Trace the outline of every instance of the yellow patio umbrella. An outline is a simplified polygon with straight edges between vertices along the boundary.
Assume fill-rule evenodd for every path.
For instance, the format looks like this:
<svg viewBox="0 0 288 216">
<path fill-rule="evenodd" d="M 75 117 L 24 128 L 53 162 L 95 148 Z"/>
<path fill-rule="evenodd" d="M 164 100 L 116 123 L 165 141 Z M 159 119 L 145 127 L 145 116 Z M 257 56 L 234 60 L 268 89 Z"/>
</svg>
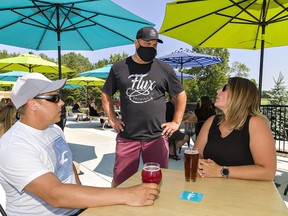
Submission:
<svg viewBox="0 0 288 216">
<path fill-rule="evenodd" d="M 20 56 L 2 59 L 0 59 L 0 71 L 11 71 L 15 70 L 22 71 L 30 72 L 51 73 L 57 73 L 58 75 L 58 66 L 56 63 L 49 61 L 43 59 L 39 56 L 31 54 L 21 54 Z M 62 72 L 65 73 L 69 72 L 73 72 L 74 71 L 66 67 L 62 66 Z"/>
<path fill-rule="evenodd" d="M 195 47 L 200 47 L 252 49 L 260 49 L 259 89 L 261 98 L 264 54 L 264 48 L 283 46 L 288 45 L 288 11 L 288 0 L 199 0 L 179 1 L 171 2 L 166 4 L 166 11 L 164 20 L 160 29 L 160 34 L 175 38 L 190 44 Z"/>
<path fill-rule="evenodd" d="M 9 89 L 9 92 L 15 83 L 15 81 L 6 81 L 0 80 L 0 86 L 2 90 L 8 91 Z M 10 93 L 9 96 L 10 98 Z M 0 95 L 1 97 L 1 93 Z"/>
<path fill-rule="evenodd" d="M 87 101 L 88 103 L 88 87 L 91 86 L 103 86 L 105 82 L 105 80 L 99 78 L 93 77 L 85 77 L 79 76 L 81 77 L 78 77 L 70 79 L 67 80 L 66 85 L 68 84 L 72 84 L 80 86 L 84 86 L 86 87 Z"/>
<path fill-rule="evenodd" d="M 93 77 L 85 77 L 79 76 L 81 77 L 78 77 L 70 79 L 67 80 L 66 84 L 73 84 L 83 86 L 103 86 L 105 82 L 105 80 L 99 78 Z"/>
<path fill-rule="evenodd" d="M 13 86 L 15 83 L 15 81 L 6 81 L 0 80 L 0 86 Z"/>
</svg>

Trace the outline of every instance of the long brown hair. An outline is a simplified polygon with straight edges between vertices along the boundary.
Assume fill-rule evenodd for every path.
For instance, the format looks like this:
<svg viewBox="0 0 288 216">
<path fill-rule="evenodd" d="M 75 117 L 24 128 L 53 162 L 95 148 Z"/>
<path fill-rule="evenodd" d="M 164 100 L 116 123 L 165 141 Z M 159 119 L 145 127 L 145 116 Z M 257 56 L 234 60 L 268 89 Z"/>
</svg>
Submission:
<svg viewBox="0 0 288 216">
<path fill-rule="evenodd" d="M 4 129 L 4 133 L 11 128 L 16 119 L 16 107 L 15 109 L 14 105 L 8 104 L 7 105 L 3 107 L 0 111 L 0 123 L 3 124 Z"/>
<path fill-rule="evenodd" d="M 244 78 L 238 77 L 229 78 L 227 85 L 228 97 L 226 114 L 222 114 L 219 124 L 225 121 L 225 125 L 230 129 L 235 130 L 240 130 L 243 126 L 248 116 L 251 115 L 259 116 L 267 120 L 265 116 L 261 114 L 260 109 L 259 96 L 259 92 L 255 84 L 249 80 Z"/>
</svg>

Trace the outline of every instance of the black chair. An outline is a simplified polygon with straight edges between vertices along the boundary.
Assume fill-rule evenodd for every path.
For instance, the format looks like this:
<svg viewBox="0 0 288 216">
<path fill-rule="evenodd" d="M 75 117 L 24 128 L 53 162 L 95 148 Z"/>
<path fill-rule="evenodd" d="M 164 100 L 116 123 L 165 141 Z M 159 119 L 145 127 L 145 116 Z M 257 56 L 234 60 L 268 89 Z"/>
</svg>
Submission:
<svg viewBox="0 0 288 216">
<path fill-rule="evenodd" d="M 191 142 L 190 144 L 191 137 L 195 134 L 193 133 L 188 133 L 190 134 L 184 133 L 189 136 L 189 138 L 187 142 L 188 149 L 189 147 L 190 149 Z M 180 146 L 179 149 L 179 154 L 180 154 L 182 150 L 182 146 Z"/>
<path fill-rule="evenodd" d="M 2 216 L 7 216 L 6 211 L 5 213 L 4 209 L 0 203 L 0 212 Z"/>
<path fill-rule="evenodd" d="M 288 183 L 285 189 L 283 194 L 286 196 L 288 191 Z M 286 137 L 287 142 L 288 140 L 288 129 L 285 129 Z"/>
</svg>

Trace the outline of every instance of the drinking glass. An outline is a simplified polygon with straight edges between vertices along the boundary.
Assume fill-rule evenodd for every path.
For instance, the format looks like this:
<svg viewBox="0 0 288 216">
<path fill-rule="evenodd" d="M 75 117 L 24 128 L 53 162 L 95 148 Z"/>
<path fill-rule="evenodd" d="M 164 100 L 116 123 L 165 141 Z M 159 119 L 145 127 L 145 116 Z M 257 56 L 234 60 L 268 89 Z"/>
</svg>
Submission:
<svg viewBox="0 0 288 216">
<path fill-rule="evenodd" d="M 185 178 L 186 181 L 191 182 L 195 182 L 197 177 L 197 173 L 199 157 L 199 150 L 197 149 L 186 149 L 184 152 L 185 159 L 184 160 Z"/>
<path fill-rule="evenodd" d="M 142 177 L 142 182 L 145 183 L 154 183 L 159 184 L 161 182 L 162 178 L 162 174 L 161 169 L 159 164 L 154 162 L 148 162 L 144 164 L 141 175 Z"/>
</svg>

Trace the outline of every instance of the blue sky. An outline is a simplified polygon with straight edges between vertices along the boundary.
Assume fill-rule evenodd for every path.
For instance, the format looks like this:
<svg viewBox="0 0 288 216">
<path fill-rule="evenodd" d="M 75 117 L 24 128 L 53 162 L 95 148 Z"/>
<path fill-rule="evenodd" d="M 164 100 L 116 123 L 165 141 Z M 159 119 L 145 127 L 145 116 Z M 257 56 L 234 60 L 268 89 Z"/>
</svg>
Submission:
<svg viewBox="0 0 288 216">
<path fill-rule="evenodd" d="M 280 70 L 285 78 L 286 87 L 288 80 L 288 46 L 282 47 L 265 49 L 264 56 L 264 64 L 262 90 L 270 90 L 274 85 L 273 77 L 277 80 Z M 164 19 L 166 3 L 172 0 L 111 0 L 114 2 L 139 16 L 156 24 L 155 28 L 159 30 Z M 254 78 L 257 82 L 259 78 L 260 50 L 251 50 L 229 49 L 230 53 L 230 63 L 237 61 L 245 64 L 250 70 L 250 78 Z M 93 63 L 104 58 L 109 59 L 110 55 L 124 52 L 130 55 L 132 55 L 135 51 L 134 45 L 123 46 L 117 47 L 94 51 L 81 51 L 77 52 L 87 57 Z M 163 56 L 181 48 L 191 48 L 191 45 L 185 43 L 178 40 L 160 35 L 160 38 L 163 39 L 164 43 L 158 45 L 158 56 Z M 43 51 L 35 52 L 34 50 L 30 50 L 0 45 L 0 49 L 8 50 L 8 52 L 25 53 L 32 51 L 37 54 L 40 53 L 44 53 L 50 57 L 57 58 L 57 51 Z M 70 51 L 62 51 L 62 54 L 69 52 Z"/>
</svg>

